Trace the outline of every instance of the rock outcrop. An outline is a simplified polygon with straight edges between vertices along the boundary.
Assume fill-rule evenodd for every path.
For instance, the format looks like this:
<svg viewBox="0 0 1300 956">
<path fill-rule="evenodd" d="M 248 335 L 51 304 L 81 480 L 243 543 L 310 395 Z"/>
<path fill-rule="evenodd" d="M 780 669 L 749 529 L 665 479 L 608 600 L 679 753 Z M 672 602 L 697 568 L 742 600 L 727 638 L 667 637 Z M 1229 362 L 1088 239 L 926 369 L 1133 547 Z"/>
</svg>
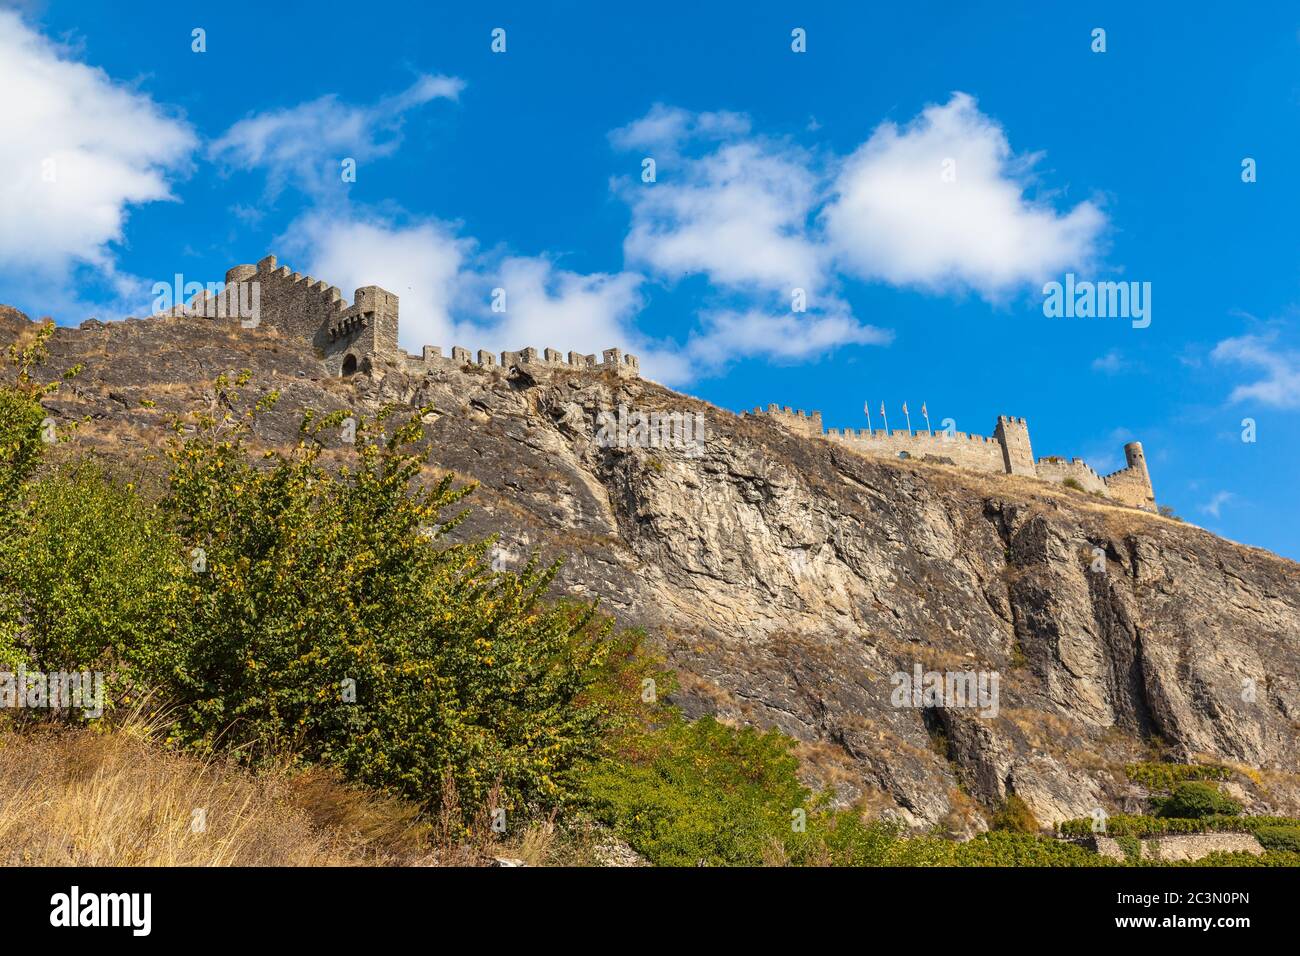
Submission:
<svg viewBox="0 0 1300 956">
<path fill-rule="evenodd" d="M 207 384 L 220 372 L 250 367 L 255 390 L 279 389 L 284 397 L 258 433 L 269 445 L 292 441 L 300 407 L 374 409 L 389 401 L 425 406 L 434 463 L 480 485 L 465 535 L 500 534 L 499 561 L 523 561 L 532 551 L 567 559 L 556 588 L 579 597 L 595 597 L 624 624 L 644 626 L 682 676 L 677 701 L 689 712 L 779 728 L 796 738 L 809 780 L 891 818 L 966 835 L 983 827 L 985 812 L 1015 792 L 1042 823 L 1123 807 L 1131 796 L 1121 766 L 1138 759 L 1210 759 L 1242 765 L 1246 802 L 1256 812 L 1296 812 L 1300 786 L 1300 565 L 1218 538 L 1200 529 L 1026 477 L 974 474 L 938 463 L 869 459 L 840 444 L 803 437 L 775 421 L 735 415 L 644 380 L 581 371 L 439 366 L 418 377 L 395 363 L 344 380 L 329 375 L 312 352 L 271 332 L 199 319 L 156 318 L 57 331 L 52 368 L 84 361 L 87 370 L 46 403 L 58 420 L 86 419 L 76 442 L 117 455 L 155 451 L 166 416 L 202 401 Z M 647 448 L 602 441 L 597 417 L 622 405 L 635 412 L 702 414 L 708 430 L 702 444 Z M 998 675 L 997 707 L 919 706 L 897 696 L 895 674 L 913 674 L 917 664 L 927 673 Z M 0 327 L 12 338 L 26 323 L 11 314 Z"/>
</svg>

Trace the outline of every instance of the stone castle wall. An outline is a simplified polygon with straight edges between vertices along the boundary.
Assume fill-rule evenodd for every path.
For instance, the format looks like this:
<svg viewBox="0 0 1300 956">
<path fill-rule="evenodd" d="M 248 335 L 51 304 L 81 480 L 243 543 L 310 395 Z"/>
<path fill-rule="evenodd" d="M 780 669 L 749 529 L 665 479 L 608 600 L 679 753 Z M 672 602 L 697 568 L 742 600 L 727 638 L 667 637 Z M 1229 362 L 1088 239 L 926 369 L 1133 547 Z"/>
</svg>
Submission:
<svg viewBox="0 0 1300 956">
<path fill-rule="evenodd" d="M 1081 459 L 1076 457 L 1069 460 L 1053 457 L 1038 459 L 1036 464 L 1037 476 L 1046 480 L 1063 483 L 1070 478 L 1086 491 L 1107 495 L 1108 490 L 1105 480 Z"/>
<path fill-rule="evenodd" d="M 258 309 L 256 326 L 276 329 L 287 337 L 309 343 L 331 373 L 339 375 L 373 371 L 379 362 L 388 362 L 416 375 L 438 366 L 495 366 L 497 356 L 482 349 L 473 357 L 468 349 L 453 346 L 450 357 L 444 357 L 440 347 L 425 346 L 420 356 L 409 355 L 398 346 L 399 296 L 375 285 L 357 289 L 350 304 L 337 287 L 279 265 L 275 255 L 269 255 L 254 265 L 236 265 L 227 271 L 225 287 L 217 294 L 201 293 L 185 306 L 171 310 L 175 314 L 186 311 L 216 317 L 240 317 L 239 304 L 251 301 L 250 285 L 256 282 Z M 568 353 L 567 359 L 556 349 L 525 349 L 501 352 L 500 365 L 507 368 L 520 364 L 539 370 L 563 368 L 613 372 L 624 377 L 639 377 L 639 359 L 618 349 L 604 349 L 599 360 L 595 354 Z"/>
<path fill-rule="evenodd" d="M 882 455 L 887 457 L 934 458 L 949 461 L 965 469 L 989 473 L 1005 473 L 1002 447 L 994 438 L 957 432 L 947 433 L 909 432 L 897 429 L 892 432 L 845 429 L 841 432 L 837 429 L 829 429 L 826 437 L 830 440 L 846 445 L 867 454 Z"/>
<path fill-rule="evenodd" d="M 557 350 L 548 348 L 540 352 L 535 348 L 500 352 L 499 365 L 504 368 L 520 366 L 535 370 L 562 370 L 611 371 L 622 377 L 639 377 L 639 361 L 637 356 L 623 353 L 618 349 L 605 349 L 598 360 L 596 355 L 570 351 L 566 356 Z M 495 353 L 481 349 L 474 353 L 463 347 L 452 347 L 450 356 L 444 356 L 441 347 L 425 346 L 421 356 L 404 354 L 404 361 L 408 372 L 420 374 L 436 366 L 457 367 L 472 365 L 484 368 L 497 367 L 498 359 Z"/>
<path fill-rule="evenodd" d="M 766 410 L 756 407 L 750 415 L 771 418 L 789 430 L 805 437 L 822 438 L 871 457 L 928 459 L 982 473 L 1019 475 L 1061 484 L 1069 480 L 1083 490 L 1128 506 L 1156 512 L 1157 507 L 1141 444 L 1133 441 L 1124 447 L 1128 466 L 1103 478 L 1079 457 L 1068 460 L 1053 456 L 1034 460 L 1027 422 L 1022 418 L 1000 416 L 992 437 L 964 433 L 873 429 L 829 428 L 823 432 L 822 415 L 769 404 Z"/>
</svg>

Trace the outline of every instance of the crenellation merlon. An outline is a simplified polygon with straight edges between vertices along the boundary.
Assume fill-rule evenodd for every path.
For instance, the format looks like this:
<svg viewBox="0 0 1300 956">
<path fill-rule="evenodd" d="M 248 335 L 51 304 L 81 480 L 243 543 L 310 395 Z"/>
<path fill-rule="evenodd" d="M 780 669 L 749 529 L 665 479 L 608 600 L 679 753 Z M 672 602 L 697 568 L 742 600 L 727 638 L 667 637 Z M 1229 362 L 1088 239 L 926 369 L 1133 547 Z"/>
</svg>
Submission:
<svg viewBox="0 0 1300 956">
<path fill-rule="evenodd" d="M 797 434 L 825 439 L 871 457 L 890 458 L 927 457 L 968 470 L 992 474 L 1012 474 L 1060 484 L 1070 482 L 1072 486 L 1124 505 L 1151 511 L 1158 511 L 1142 445 L 1136 441 L 1125 445 L 1126 466 L 1103 478 L 1081 458 L 1033 457 L 1026 418 L 1001 415 L 997 417 L 993 436 L 953 432 L 910 429 L 828 428 L 823 434 L 821 414 L 771 404 L 743 414 L 768 418 Z"/>
</svg>

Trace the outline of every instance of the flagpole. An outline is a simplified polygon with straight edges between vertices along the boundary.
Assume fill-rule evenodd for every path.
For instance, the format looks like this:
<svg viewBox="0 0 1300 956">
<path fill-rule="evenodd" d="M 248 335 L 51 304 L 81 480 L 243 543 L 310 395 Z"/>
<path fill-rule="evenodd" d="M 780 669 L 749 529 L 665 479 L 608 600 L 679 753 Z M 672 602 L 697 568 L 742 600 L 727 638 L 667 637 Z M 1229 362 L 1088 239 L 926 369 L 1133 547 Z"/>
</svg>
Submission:
<svg viewBox="0 0 1300 956">
<path fill-rule="evenodd" d="M 890 435 L 887 416 L 884 402 L 881 403 L 881 413 L 884 420 L 884 431 L 887 438 Z"/>
<path fill-rule="evenodd" d="M 927 432 L 932 435 L 932 430 L 928 416 L 928 412 L 927 407 L 925 402 L 923 402 L 922 413 L 925 419 L 927 427 Z"/>
<path fill-rule="evenodd" d="M 912 433 L 912 428 L 910 424 L 910 415 L 905 401 L 903 404 L 903 409 L 909 435 L 910 437 Z"/>
<path fill-rule="evenodd" d="M 864 402 L 864 409 L 868 422 L 868 435 L 870 436 L 873 431 L 871 423 L 871 419 L 869 409 L 869 401 Z"/>
</svg>

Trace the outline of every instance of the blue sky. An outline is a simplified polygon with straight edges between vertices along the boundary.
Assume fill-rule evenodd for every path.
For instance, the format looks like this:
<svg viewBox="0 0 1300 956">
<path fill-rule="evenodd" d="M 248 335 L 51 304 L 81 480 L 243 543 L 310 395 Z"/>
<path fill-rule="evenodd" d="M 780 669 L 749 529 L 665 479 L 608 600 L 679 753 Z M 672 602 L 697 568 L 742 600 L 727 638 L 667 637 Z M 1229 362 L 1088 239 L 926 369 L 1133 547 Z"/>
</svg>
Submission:
<svg viewBox="0 0 1300 956">
<path fill-rule="evenodd" d="M 1292 498 L 1300 455 L 1299 255 L 1300 9 L 1277 5 L 1136 10 L 1129 4 L 892 5 L 888 11 L 847 4 L 389 4 L 99 4 L 48 2 L 0 11 L 0 168 L 0 301 L 68 323 L 147 312 L 155 281 L 220 281 L 227 267 L 275 251 L 283 262 L 345 289 L 375 282 L 401 295 L 403 345 L 598 350 L 615 344 L 638 353 L 651 376 L 734 411 L 772 402 L 822 411 L 829 426 L 862 427 L 866 399 L 901 425 L 901 402 L 987 435 L 1000 412 L 1028 418 L 1036 454 L 1082 455 L 1101 472 L 1121 467 L 1124 441 L 1144 441 L 1158 499 L 1192 522 L 1236 540 L 1300 558 L 1300 512 Z M 1151 283 L 1151 320 L 1045 317 L 1042 286 L 1070 272 L 1085 280 Z M 491 289 L 506 289 L 507 312 L 490 312 Z M 1256 161 L 1257 182 L 1242 182 L 1243 159 Z M 807 311 L 792 311 L 792 288 L 805 290 Z M 792 51 L 793 29 L 806 30 L 806 53 Z M 505 53 L 491 51 L 494 28 L 505 29 Z M 1106 52 L 1092 52 L 1094 28 L 1105 29 Z M 356 159 L 356 182 L 341 177 L 343 159 Z M 206 52 L 193 52 L 193 29 L 205 30 Z M 1242 441 L 1244 418 L 1255 420 L 1256 441 Z M 644 159 L 655 160 L 655 182 L 642 181 Z"/>
</svg>

